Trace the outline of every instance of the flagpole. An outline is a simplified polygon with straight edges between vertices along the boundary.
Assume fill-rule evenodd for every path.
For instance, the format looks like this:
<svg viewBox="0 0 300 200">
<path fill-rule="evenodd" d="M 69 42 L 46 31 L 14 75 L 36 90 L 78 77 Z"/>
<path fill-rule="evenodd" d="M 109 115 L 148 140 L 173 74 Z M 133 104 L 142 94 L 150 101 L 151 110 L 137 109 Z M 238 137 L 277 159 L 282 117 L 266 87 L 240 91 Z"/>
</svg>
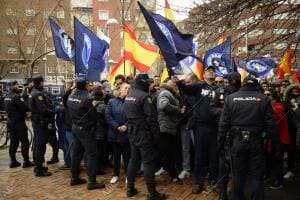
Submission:
<svg viewBox="0 0 300 200">
<path fill-rule="evenodd" d="M 120 2 L 122 2 L 122 23 L 123 39 L 123 58 L 124 56 L 123 71 L 125 77 L 126 75 L 126 70 L 125 66 L 126 68 L 125 61 L 126 63 L 125 52 L 125 42 L 124 38 L 125 32 L 124 30 L 125 26 L 125 16 L 124 18 L 125 5 L 124 0 Z"/>
</svg>

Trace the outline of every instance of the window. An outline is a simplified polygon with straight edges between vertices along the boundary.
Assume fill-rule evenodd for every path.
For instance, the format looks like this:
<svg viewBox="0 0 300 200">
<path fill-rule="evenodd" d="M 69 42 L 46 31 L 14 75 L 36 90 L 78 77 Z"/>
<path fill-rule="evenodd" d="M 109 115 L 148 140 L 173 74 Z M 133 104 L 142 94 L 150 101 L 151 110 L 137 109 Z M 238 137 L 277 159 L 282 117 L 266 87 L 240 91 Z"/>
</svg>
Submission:
<svg viewBox="0 0 300 200">
<path fill-rule="evenodd" d="M 27 36 L 34 36 L 36 33 L 36 28 L 34 27 L 32 28 L 28 28 L 27 32 L 26 33 Z"/>
<path fill-rule="evenodd" d="M 52 95 L 60 95 L 60 88 L 58 87 L 53 87 L 52 90 L 51 94 L 52 92 Z"/>
<path fill-rule="evenodd" d="M 17 66 L 11 66 L 10 71 L 10 73 L 19 73 L 19 67 Z"/>
<path fill-rule="evenodd" d="M 8 28 L 6 31 L 7 34 L 10 35 L 17 35 L 17 29 L 16 28 L 12 29 L 13 28 Z"/>
<path fill-rule="evenodd" d="M 66 73 L 66 67 L 65 66 L 61 66 L 60 69 L 60 73 Z"/>
<path fill-rule="evenodd" d="M 275 34 L 281 35 L 282 34 L 287 34 L 288 33 L 288 29 L 274 29 L 273 32 Z"/>
<path fill-rule="evenodd" d="M 93 24 L 90 23 L 91 21 L 88 15 L 81 15 L 79 18 L 79 19 L 83 24 L 87 26 L 91 26 Z"/>
<path fill-rule="evenodd" d="M 16 15 L 16 11 L 10 8 L 6 8 L 5 13 L 6 11 L 6 15 L 15 16 Z"/>
<path fill-rule="evenodd" d="M 247 52 L 247 47 L 238 47 L 238 53 Z"/>
<path fill-rule="evenodd" d="M 290 2 L 288 3 L 296 5 L 300 4 L 300 0 L 290 0 Z"/>
<path fill-rule="evenodd" d="M 283 13 L 279 14 L 276 14 L 274 17 L 274 19 L 289 19 L 289 13 Z"/>
<path fill-rule="evenodd" d="M 262 30 L 256 29 L 248 33 L 248 36 L 251 37 L 255 37 L 263 34 L 264 31 Z"/>
<path fill-rule="evenodd" d="M 60 10 L 62 11 L 58 11 L 57 14 L 57 18 L 63 19 L 64 17 L 64 10 Z"/>
<path fill-rule="evenodd" d="M 16 47 L 9 47 L 7 53 L 12 54 L 16 54 L 18 52 Z"/>
<path fill-rule="evenodd" d="M 124 17 L 125 21 L 130 21 L 131 19 L 130 11 L 126 11 L 125 13 L 124 11 Z M 122 12 L 121 10 L 120 15 L 122 18 Z"/>
<path fill-rule="evenodd" d="M 27 54 L 31 54 L 32 52 L 33 47 L 28 47 L 27 46 L 26 51 Z"/>
<path fill-rule="evenodd" d="M 35 66 L 33 69 L 33 73 L 38 73 L 38 66 Z"/>
<path fill-rule="evenodd" d="M 108 20 L 109 16 L 108 15 L 108 11 L 106 10 L 100 10 L 99 13 L 99 20 Z"/>
<path fill-rule="evenodd" d="M 274 43 L 274 48 L 277 49 L 283 49 L 287 48 L 288 44 L 287 42 L 283 42 L 279 43 Z"/>
<path fill-rule="evenodd" d="M 48 19 L 51 14 L 51 11 L 44 11 L 44 18 L 47 19 Z"/>
<path fill-rule="evenodd" d="M 48 73 L 55 73 L 55 67 L 48 67 Z"/>
<path fill-rule="evenodd" d="M 25 11 L 25 15 L 30 17 L 35 16 L 35 10 L 33 9 L 26 9 Z"/>
</svg>

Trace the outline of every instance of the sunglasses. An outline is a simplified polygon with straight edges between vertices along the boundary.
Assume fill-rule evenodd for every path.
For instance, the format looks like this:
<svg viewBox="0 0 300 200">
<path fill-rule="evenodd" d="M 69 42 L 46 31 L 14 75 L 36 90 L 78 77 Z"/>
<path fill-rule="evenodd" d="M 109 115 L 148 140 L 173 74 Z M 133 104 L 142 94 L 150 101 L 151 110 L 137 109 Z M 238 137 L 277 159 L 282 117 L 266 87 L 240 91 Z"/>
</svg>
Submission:
<svg viewBox="0 0 300 200">
<path fill-rule="evenodd" d="M 271 93 L 265 93 L 266 96 L 271 96 Z"/>
</svg>

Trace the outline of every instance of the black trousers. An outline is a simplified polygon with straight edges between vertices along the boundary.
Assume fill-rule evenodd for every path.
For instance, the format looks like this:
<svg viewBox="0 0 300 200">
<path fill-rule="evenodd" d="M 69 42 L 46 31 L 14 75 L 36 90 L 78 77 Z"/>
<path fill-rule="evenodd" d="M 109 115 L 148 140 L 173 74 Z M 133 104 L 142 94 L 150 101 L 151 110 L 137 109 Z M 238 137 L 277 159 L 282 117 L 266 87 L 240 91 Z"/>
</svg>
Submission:
<svg viewBox="0 0 300 200">
<path fill-rule="evenodd" d="M 59 149 L 58 140 L 56 134 L 56 129 L 55 131 L 51 131 L 49 134 L 49 137 L 48 142 L 52 148 L 52 158 L 58 158 Z"/>
<path fill-rule="evenodd" d="M 159 149 L 159 153 L 160 163 L 162 167 L 166 170 L 171 178 L 176 178 L 177 176 L 175 165 L 176 163 L 176 155 L 175 157 L 176 149 L 177 140 L 176 142 L 176 136 L 169 133 L 161 133 L 160 136 L 158 143 Z"/>
<path fill-rule="evenodd" d="M 105 154 L 106 156 L 106 148 L 107 142 L 104 140 L 97 140 L 97 170 L 103 170 L 105 166 L 106 159 Z"/>
<path fill-rule="evenodd" d="M 249 199 L 256 200 L 260 200 L 264 199 L 264 184 L 263 179 L 265 163 L 263 141 L 259 139 L 245 143 L 241 142 L 239 138 L 235 137 L 233 141 L 232 150 L 231 148 L 232 153 L 233 169 L 233 182 L 234 186 L 233 193 L 233 200 L 245 200 L 244 192 L 244 188 L 248 174 L 251 179 L 252 179 L 251 184 L 251 198 Z"/>
<path fill-rule="evenodd" d="M 20 141 L 21 143 L 21 151 L 24 161 L 29 161 L 29 143 L 27 129 L 26 125 L 24 123 L 23 129 L 16 129 L 8 125 L 8 130 L 10 134 L 10 143 L 9 152 L 10 158 L 12 162 L 16 161 L 16 152 L 18 148 Z"/>
<path fill-rule="evenodd" d="M 125 169 L 125 172 L 127 172 L 128 165 L 130 157 L 130 144 L 128 143 L 112 143 L 113 152 L 114 158 L 114 176 L 119 176 L 120 172 L 121 162 L 121 155 L 123 158 L 124 165 Z"/>
<path fill-rule="evenodd" d="M 78 178 L 80 171 L 80 164 L 84 154 L 84 152 L 87 158 L 87 172 L 89 177 L 95 177 L 97 173 L 97 141 L 95 138 L 94 134 L 89 131 L 91 130 L 86 130 L 79 126 L 73 125 L 72 130 L 72 132 L 74 136 L 73 143 L 71 147 L 71 166 L 72 178 Z"/>
<path fill-rule="evenodd" d="M 142 161 L 144 168 L 144 176 L 147 186 L 155 185 L 155 163 L 156 151 L 155 151 L 153 139 L 151 137 L 151 133 L 145 130 L 140 130 L 135 133 L 131 133 L 129 130 L 130 152 L 131 155 L 127 171 L 127 177 L 128 183 L 134 183 L 135 181 L 136 173 L 138 169 L 140 169 L 141 160 Z"/>
<path fill-rule="evenodd" d="M 46 145 L 48 141 L 49 137 L 48 126 L 47 121 L 33 121 L 32 124 L 33 129 L 34 133 L 34 139 L 33 156 L 34 162 L 37 167 L 40 168 L 42 167 L 44 160 L 45 162 L 44 157 L 46 150 Z"/>
</svg>

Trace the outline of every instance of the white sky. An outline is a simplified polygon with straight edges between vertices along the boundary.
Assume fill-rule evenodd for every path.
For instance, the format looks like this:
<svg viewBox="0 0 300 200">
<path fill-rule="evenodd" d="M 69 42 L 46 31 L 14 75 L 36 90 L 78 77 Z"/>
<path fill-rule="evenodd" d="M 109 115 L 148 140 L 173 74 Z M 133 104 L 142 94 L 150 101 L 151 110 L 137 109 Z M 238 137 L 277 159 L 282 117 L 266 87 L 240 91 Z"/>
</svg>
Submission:
<svg viewBox="0 0 300 200">
<path fill-rule="evenodd" d="M 168 0 L 169 3 L 172 10 L 173 10 L 173 14 L 176 21 L 180 21 L 188 17 L 188 11 L 192 8 L 202 3 L 203 3 L 204 0 Z M 165 0 L 157 0 L 157 13 L 162 14 L 164 17 L 164 12 Z"/>
</svg>

